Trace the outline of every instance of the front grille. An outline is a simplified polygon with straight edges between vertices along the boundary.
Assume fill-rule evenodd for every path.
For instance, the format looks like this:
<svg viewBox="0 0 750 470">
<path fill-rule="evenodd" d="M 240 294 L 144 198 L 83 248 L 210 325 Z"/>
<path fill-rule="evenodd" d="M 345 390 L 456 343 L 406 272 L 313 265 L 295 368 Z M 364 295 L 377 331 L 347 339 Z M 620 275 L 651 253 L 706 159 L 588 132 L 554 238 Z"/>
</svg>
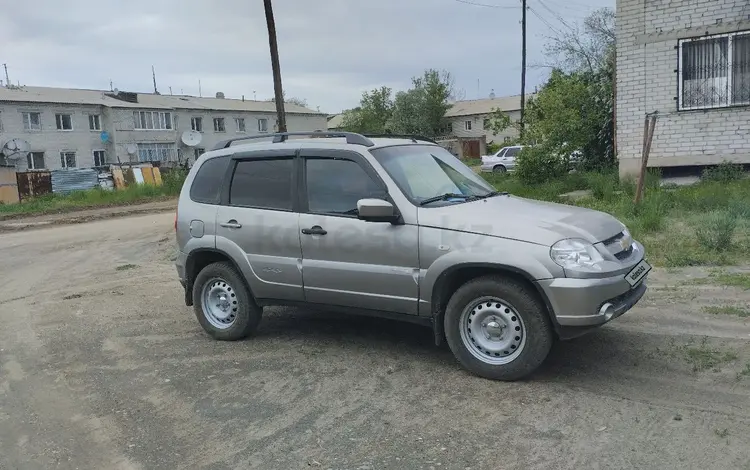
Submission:
<svg viewBox="0 0 750 470">
<path fill-rule="evenodd" d="M 623 249 L 620 243 L 625 236 L 625 232 L 620 232 L 614 236 L 607 239 L 602 242 L 608 251 L 617 259 L 621 261 L 628 258 L 632 255 L 633 251 L 633 246 L 632 241 L 627 248 Z"/>
<path fill-rule="evenodd" d="M 614 255 L 618 260 L 623 260 L 628 258 L 632 254 L 633 250 L 632 244 L 631 246 L 626 249 L 627 250 L 621 251 L 619 252 Z"/>
</svg>

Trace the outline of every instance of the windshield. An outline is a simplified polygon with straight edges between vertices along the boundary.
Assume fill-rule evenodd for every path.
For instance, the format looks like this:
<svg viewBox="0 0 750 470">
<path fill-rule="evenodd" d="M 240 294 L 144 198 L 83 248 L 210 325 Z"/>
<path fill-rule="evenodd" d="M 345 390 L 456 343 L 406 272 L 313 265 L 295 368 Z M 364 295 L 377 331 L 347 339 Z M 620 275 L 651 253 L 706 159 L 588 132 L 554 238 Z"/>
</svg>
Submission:
<svg viewBox="0 0 750 470">
<path fill-rule="evenodd" d="M 462 202 L 471 196 L 484 197 L 493 193 L 495 189 L 444 148 L 438 146 L 418 145 L 406 145 L 375 149 L 370 151 L 402 191 L 414 204 L 418 205 L 423 201 L 443 195 L 456 195 L 458 201 L 446 197 L 446 202 Z"/>
</svg>

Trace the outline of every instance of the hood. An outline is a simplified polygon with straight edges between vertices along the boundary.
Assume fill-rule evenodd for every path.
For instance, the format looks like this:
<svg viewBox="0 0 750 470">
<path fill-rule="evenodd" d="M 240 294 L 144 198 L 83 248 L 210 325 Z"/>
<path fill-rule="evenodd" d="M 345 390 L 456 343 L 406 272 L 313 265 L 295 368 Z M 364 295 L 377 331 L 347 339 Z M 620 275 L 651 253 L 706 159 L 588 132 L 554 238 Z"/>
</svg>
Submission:
<svg viewBox="0 0 750 470">
<path fill-rule="evenodd" d="M 539 201 L 511 196 L 496 196 L 487 199 L 438 207 L 423 207 L 418 210 L 419 225 L 502 237 L 550 246 L 561 239 L 578 238 L 594 243 L 605 240 L 623 231 L 624 225 L 609 214 L 589 209 L 568 205 Z"/>
</svg>

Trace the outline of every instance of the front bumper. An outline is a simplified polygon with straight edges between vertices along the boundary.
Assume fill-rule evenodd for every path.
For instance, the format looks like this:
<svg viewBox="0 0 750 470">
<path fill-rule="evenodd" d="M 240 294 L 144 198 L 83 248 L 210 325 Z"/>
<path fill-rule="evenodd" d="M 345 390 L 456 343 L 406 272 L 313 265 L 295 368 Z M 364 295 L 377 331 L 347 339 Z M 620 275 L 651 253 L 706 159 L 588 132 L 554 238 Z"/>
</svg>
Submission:
<svg viewBox="0 0 750 470">
<path fill-rule="evenodd" d="M 647 289 L 647 276 L 632 288 L 621 274 L 611 278 L 589 279 L 561 278 L 538 281 L 539 285 L 546 295 L 558 324 L 564 327 L 583 327 L 600 326 L 622 315 L 632 308 L 643 296 Z"/>
</svg>

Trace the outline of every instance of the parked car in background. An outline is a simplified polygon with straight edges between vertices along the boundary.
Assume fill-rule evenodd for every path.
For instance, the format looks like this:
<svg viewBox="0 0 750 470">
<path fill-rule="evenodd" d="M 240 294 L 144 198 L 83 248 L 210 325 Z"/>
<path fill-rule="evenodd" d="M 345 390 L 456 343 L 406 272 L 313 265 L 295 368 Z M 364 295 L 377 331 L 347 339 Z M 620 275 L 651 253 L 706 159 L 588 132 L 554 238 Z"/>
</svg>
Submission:
<svg viewBox="0 0 750 470">
<path fill-rule="evenodd" d="M 494 154 L 487 156 L 482 156 L 481 171 L 486 172 L 504 173 L 515 169 L 516 161 L 516 157 L 525 146 L 518 145 L 520 146 L 512 146 L 504 147 Z"/>
</svg>

